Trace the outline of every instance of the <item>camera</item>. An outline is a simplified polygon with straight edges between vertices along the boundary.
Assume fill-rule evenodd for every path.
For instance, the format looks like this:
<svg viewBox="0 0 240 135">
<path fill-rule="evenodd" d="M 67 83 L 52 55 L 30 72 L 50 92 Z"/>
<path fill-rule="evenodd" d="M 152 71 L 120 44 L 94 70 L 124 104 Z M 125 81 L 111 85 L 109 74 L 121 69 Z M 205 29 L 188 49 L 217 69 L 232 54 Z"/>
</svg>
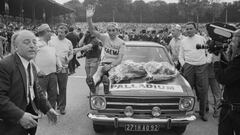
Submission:
<svg viewBox="0 0 240 135">
<path fill-rule="evenodd" d="M 219 52 L 226 51 L 228 47 L 229 43 L 230 43 L 234 33 L 235 33 L 236 29 L 235 27 L 230 25 L 217 22 L 216 23 L 212 23 L 206 24 L 206 28 L 209 36 L 211 39 L 212 40 L 208 40 L 206 44 L 208 45 L 201 45 L 197 44 L 196 47 L 196 49 L 209 49 L 207 50 L 211 53 L 218 54 Z"/>
<path fill-rule="evenodd" d="M 202 45 L 198 44 L 196 45 L 196 49 L 208 49 L 209 53 L 212 53 L 217 54 L 222 51 L 226 51 L 228 48 L 228 44 L 232 41 L 225 43 L 224 43 L 212 40 L 208 40 L 206 44 L 208 45 Z"/>
</svg>

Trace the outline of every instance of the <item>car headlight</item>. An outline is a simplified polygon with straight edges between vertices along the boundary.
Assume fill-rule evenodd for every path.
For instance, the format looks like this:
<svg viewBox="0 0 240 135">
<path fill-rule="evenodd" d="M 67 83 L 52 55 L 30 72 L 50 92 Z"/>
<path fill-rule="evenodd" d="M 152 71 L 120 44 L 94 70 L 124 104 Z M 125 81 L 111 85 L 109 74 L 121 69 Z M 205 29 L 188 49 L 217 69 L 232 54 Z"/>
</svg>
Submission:
<svg viewBox="0 0 240 135">
<path fill-rule="evenodd" d="M 194 105 L 194 98 L 192 97 L 183 97 L 185 98 L 181 98 L 179 102 L 179 110 L 182 111 L 189 111 L 193 109 Z"/>
<path fill-rule="evenodd" d="M 152 111 L 152 115 L 155 117 L 159 117 L 161 114 L 161 109 L 158 107 L 153 107 Z"/>
<path fill-rule="evenodd" d="M 91 105 L 92 109 L 99 110 L 104 110 L 106 107 L 106 99 L 104 97 L 100 96 L 95 96 L 91 97 Z"/>
<path fill-rule="evenodd" d="M 134 114 L 133 108 L 131 106 L 127 106 L 124 110 L 124 112 L 125 116 L 130 117 Z"/>
</svg>

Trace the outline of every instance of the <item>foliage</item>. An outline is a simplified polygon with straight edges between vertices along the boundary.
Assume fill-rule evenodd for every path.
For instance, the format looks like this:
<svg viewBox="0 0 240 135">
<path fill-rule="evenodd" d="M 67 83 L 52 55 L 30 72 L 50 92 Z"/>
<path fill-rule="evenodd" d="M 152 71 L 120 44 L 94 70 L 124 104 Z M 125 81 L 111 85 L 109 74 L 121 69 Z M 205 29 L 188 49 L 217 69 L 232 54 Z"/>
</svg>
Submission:
<svg viewBox="0 0 240 135">
<path fill-rule="evenodd" d="M 240 20 L 239 13 L 240 15 L 240 0 L 233 3 L 220 3 L 220 0 L 179 0 L 179 3 L 167 3 L 161 0 L 157 0 L 148 2 L 147 3 L 142 0 L 85 0 L 82 4 L 77 0 L 72 0 L 64 4 L 69 7 L 75 10 L 74 14 L 76 18 L 76 21 L 80 21 L 85 22 L 85 8 L 88 4 L 92 4 L 96 5 L 96 12 L 94 18 L 93 18 L 95 22 L 110 22 L 114 21 L 119 22 L 125 22 L 134 23 L 132 22 L 141 23 L 180 23 L 190 21 L 200 22 L 225 21 L 226 13 L 227 10 L 228 22 L 239 22 Z"/>
</svg>

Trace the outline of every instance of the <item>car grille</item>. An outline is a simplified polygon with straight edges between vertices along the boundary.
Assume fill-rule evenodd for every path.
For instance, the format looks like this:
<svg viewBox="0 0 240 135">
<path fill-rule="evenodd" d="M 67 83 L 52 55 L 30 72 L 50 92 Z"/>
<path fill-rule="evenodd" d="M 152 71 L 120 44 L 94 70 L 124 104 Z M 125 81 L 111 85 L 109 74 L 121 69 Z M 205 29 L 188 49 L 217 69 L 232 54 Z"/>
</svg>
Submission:
<svg viewBox="0 0 240 135">
<path fill-rule="evenodd" d="M 135 115 L 136 114 L 138 113 L 143 114 L 151 114 L 152 110 L 152 108 L 156 106 L 161 108 L 162 112 L 162 114 L 171 113 L 171 114 L 178 113 L 179 113 L 179 102 L 180 98 L 178 97 L 106 97 L 107 106 L 106 107 L 106 111 L 113 111 L 117 113 L 123 113 L 126 106 L 130 106 L 133 107 Z"/>
</svg>

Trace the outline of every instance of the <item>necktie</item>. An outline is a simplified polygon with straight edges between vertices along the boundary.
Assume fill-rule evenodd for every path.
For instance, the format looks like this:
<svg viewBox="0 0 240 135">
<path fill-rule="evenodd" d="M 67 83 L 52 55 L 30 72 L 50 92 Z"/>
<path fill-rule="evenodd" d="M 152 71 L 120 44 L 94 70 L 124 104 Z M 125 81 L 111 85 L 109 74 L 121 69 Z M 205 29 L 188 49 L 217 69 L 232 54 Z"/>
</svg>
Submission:
<svg viewBox="0 0 240 135">
<path fill-rule="evenodd" d="M 31 64 L 29 63 L 27 68 L 28 72 L 28 83 L 29 81 L 28 85 L 31 86 L 32 86 L 32 82 L 31 69 Z"/>
<path fill-rule="evenodd" d="M 34 111 L 38 114 L 38 110 L 34 102 L 33 101 L 35 97 L 34 94 L 33 85 L 32 72 L 30 71 L 32 71 L 31 67 L 31 63 L 29 63 L 27 68 L 28 74 L 28 94 L 29 100 L 31 104 Z"/>
</svg>

